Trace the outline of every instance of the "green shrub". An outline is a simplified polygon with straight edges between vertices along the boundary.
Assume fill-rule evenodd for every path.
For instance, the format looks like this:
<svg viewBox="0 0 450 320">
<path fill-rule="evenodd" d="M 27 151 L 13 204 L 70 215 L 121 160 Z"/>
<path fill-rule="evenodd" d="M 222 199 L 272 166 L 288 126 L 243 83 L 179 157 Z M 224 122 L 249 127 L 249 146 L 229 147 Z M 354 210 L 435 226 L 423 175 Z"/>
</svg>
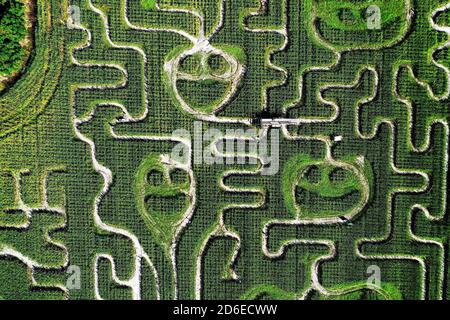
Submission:
<svg viewBox="0 0 450 320">
<path fill-rule="evenodd" d="M 20 69 L 25 55 L 25 51 L 22 47 L 20 43 L 25 37 L 27 32 L 25 24 L 25 11 L 24 4 L 17 0 L 0 0 L 0 75 L 7 75 L 17 71 Z"/>
</svg>

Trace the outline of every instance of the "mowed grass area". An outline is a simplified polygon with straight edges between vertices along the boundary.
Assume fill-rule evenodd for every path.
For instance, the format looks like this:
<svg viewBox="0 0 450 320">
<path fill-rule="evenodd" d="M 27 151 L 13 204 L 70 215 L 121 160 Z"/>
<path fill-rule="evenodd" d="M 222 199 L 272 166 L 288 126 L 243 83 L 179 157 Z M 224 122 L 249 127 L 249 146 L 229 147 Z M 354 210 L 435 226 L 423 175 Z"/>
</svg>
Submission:
<svg viewBox="0 0 450 320">
<path fill-rule="evenodd" d="M 306 0 L 302 1 L 268 1 L 265 7 L 257 0 L 226 0 L 223 5 L 220 0 L 136 1 L 112 0 L 37 1 L 35 49 L 20 80 L 0 95 L 0 299 L 134 299 L 182 299 L 442 299 L 450 297 L 448 262 L 449 223 L 447 206 L 448 131 L 448 35 L 442 29 L 450 23 L 450 13 L 445 0 L 363 1 Z M 279 173 L 261 176 L 259 164 L 202 164 L 190 162 L 185 168 L 166 159 L 177 145 L 180 128 L 194 134 L 197 121 L 202 121 L 203 129 L 254 129 L 263 134 L 262 127 L 247 124 L 264 111 L 284 119 L 303 119 L 303 124 L 267 129 L 268 137 L 279 134 Z M 195 47 L 195 40 L 207 38 L 213 51 L 183 60 L 181 71 L 189 75 L 174 88 L 166 67 L 170 60 Z M 365 29 L 365 10 L 373 4 L 381 9 L 381 30 Z M 221 55 L 245 67 L 243 73 L 226 78 L 229 64 Z M 366 284 L 375 265 L 382 274 L 379 289 Z M 80 15 L 73 26 L 67 27 L 69 6 Z M 233 92 L 227 104 L 207 120 L 228 93 Z M 80 287 L 73 287 L 73 265 L 79 271 Z M 193 113 L 183 109 L 183 101 L 192 107 Z"/>
</svg>

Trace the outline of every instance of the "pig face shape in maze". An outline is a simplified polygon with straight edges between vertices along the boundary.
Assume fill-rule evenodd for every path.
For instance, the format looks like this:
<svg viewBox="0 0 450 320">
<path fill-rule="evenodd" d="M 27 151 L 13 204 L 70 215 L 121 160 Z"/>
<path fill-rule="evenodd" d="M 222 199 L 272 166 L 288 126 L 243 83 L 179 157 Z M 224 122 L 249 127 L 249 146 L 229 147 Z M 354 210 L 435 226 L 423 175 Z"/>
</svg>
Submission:
<svg viewBox="0 0 450 320">
<path fill-rule="evenodd" d="M 410 0 L 357 1 L 344 1 L 312 0 L 312 25 L 316 37 L 322 42 L 324 42 L 338 51 L 356 49 L 378 49 L 392 46 L 399 42 L 404 36 L 409 27 L 411 18 L 410 13 Z"/>
<path fill-rule="evenodd" d="M 184 110 L 192 114 L 199 115 L 214 115 L 223 109 L 236 94 L 245 69 L 242 59 L 238 59 L 241 54 L 235 54 L 240 50 L 232 50 L 236 48 L 228 50 L 214 47 L 206 41 L 200 42 L 190 49 L 176 49 L 171 56 L 176 56 L 166 62 L 165 67 L 168 85 L 171 93 L 176 101 L 176 104 L 181 106 Z"/>
<path fill-rule="evenodd" d="M 137 171 L 135 184 L 137 207 L 146 224 L 161 244 L 166 245 L 170 244 L 176 229 L 183 222 L 186 213 L 190 205 L 190 199 L 189 195 L 190 187 L 190 176 L 183 168 L 171 163 L 164 162 L 160 155 L 154 154 L 150 154 L 141 164 Z"/>
<path fill-rule="evenodd" d="M 285 201 L 287 206 L 290 210 L 305 219 L 329 219 L 344 218 L 350 220 L 356 215 L 361 212 L 368 203 L 370 199 L 370 188 L 372 177 L 370 166 L 362 157 L 343 161 L 331 159 L 317 160 L 312 159 L 306 156 L 298 156 L 290 160 L 285 167 L 284 180 L 293 182 L 285 187 Z"/>
</svg>

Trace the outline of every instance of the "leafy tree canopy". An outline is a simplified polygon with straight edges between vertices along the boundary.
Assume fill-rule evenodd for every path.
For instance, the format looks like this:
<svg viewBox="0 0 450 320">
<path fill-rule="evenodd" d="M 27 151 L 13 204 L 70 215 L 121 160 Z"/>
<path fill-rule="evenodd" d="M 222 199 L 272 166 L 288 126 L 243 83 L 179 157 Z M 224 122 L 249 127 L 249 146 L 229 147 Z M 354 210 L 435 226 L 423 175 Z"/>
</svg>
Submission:
<svg viewBox="0 0 450 320">
<path fill-rule="evenodd" d="M 21 67 L 25 52 L 20 43 L 25 38 L 27 31 L 25 24 L 25 8 L 23 3 L 18 0 L 0 0 L 0 75 L 8 75 L 19 70 Z"/>
</svg>

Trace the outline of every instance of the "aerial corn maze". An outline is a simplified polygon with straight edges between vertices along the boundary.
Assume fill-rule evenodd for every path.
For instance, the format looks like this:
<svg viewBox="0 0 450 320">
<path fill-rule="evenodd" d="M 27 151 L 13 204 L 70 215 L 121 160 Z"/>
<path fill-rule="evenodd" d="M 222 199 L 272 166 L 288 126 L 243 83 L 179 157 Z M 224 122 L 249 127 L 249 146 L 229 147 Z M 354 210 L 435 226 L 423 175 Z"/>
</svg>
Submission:
<svg viewBox="0 0 450 320">
<path fill-rule="evenodd" d="M 450 84 L 450 0 L 0 0 L 0 300 L 24 299 L 261 300 L 445 300 L 450 298 L 449 244 L 450 228 L 447 189 L 449 144 Z"/>
</svg>

